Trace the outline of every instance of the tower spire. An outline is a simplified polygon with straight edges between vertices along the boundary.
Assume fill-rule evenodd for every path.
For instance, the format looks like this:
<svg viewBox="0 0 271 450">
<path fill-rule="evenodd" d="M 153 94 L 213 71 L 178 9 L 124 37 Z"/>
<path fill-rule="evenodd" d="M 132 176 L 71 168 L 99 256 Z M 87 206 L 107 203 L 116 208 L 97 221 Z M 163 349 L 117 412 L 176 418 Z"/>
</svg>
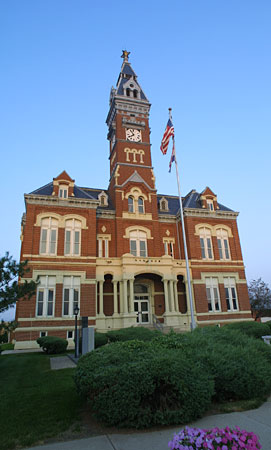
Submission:
<svg viewBox="0 0 271 450">
<path fill-rule="evenodd" d="M 121 58 L 123 58 L 124 62 L 128 62 L 129 58 L 130 52 L 129 52 L 126 50 L 122 50 L 123 54 L 122 52 Z"/>
</svg>

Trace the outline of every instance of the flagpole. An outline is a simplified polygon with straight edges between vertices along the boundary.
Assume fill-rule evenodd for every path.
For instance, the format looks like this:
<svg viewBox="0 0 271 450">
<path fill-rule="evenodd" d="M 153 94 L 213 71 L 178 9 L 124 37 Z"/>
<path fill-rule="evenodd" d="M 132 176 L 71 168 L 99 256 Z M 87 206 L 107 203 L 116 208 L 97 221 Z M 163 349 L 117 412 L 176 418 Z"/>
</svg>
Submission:
<svg viewBox="0 0 271 450">
<path fill-rule="evenodd" d="M 191 285 L 191 280 L 189 267 L 188 254 L 187 249 L 186 236 L 184 222 L 183 210 L 181 194 L 179 177 L 177 159 L 176 154 L 175 139 L 173 134 L 172 138 L 173 140 L 173 144 L 175 152 L 175 160 L 176 174 L 178 189 L 179 196 L 180 212 L 182 228 L 182 232 L 184 245 L 185 258 L 186 264 L 186 268 L 188 287 L 189 300 L 190 304 L 191 318 L 191 328 L 193 331 L 196 327 L 196 324 L 194 316 L 194 310 Z M 169 117 L 172 122 L 171 108 L 169 108 Z"/>
</svg>

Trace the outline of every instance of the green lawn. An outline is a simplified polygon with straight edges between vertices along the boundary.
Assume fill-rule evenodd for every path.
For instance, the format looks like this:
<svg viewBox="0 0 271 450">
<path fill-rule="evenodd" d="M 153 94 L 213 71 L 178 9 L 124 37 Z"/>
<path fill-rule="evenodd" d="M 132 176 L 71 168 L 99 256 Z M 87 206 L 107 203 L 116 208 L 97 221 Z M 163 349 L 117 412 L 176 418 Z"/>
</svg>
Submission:
<svg viewBox="0 0 271 450">
<path fill-rule="evenodd" d="M 1 431 L 0 449 L 13 449 L 17 446 L 27 447 L 56 435 L 66 430 L 81 419 L 82 400 L 77 395 L 72 376 L 75 369 L 67 369 L 54 371 L 50 370 L 50 357 L 45 354 L 34 353 L 19 355 L 0 355 L 0 371 L 1 375 L 0 392 L 1 403 L 0 426 Z"/>
</svg>

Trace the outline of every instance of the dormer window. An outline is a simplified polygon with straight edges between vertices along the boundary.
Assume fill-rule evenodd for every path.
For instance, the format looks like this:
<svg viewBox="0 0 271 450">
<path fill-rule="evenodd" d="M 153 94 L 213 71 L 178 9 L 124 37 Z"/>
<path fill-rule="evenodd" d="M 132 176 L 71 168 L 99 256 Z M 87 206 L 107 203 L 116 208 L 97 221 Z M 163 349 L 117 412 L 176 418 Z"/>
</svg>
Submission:
<svg viewBox="0 0 271 450">
<path fill-rule="evenodd" d="M 60 185 L 59 188 L 59 198 L 68 198 L 68 187 L 64 185 Z"/>
<path fill-rule="evenodd" d="M 164 197 L 162 197 L 159 202 L 159 206 L 161 211 L 168 211 L 168 202 L 166 198 Z"/>
<path fill-rule="evenodd" d="M 98 195 L 99 203 L 100 201 L 100 206 L 104 207 L 108 206 L 108 195 L 103 191 Z"/>
<path fill-rule="evenodd" d="M 207 207 L 210 211 L 214 211 L 214 207 L 213 200 L 207 199 Z"/>
</svg>

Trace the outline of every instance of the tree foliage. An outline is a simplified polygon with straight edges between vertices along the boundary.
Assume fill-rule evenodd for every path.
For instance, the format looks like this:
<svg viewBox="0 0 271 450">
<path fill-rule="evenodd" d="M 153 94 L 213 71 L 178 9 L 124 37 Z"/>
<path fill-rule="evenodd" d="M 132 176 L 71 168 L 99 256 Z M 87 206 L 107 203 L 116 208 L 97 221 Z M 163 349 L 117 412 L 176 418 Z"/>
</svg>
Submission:
<svg viewBox="0 0 271 450">
<path fill-rule="evenodd" d="M 249 296 L 251 307 L 251 309 L 255 312 L 256 316 L 255 315 L 255 320 L 260 317 L 264 316 L 267 310 L 271 310 L 271 291 L 267 283 L 265 283 L 260 277 L 259 279 L 251 281 L 248 287 Z"/>
<path fill-rule="evenodd" d="M 14 306 L 16 302 L 22 299 L 30 299 L 36 291 L 36 287 L 37 283 L 33 281 L 21 280 L 29 270 L 27 267 L 27 261 L 21 263 L 17 263 L 7 252 L 6 255 L 0 258 L 0 313 L 6 311 L 10 306 Z"/>
</svg>

